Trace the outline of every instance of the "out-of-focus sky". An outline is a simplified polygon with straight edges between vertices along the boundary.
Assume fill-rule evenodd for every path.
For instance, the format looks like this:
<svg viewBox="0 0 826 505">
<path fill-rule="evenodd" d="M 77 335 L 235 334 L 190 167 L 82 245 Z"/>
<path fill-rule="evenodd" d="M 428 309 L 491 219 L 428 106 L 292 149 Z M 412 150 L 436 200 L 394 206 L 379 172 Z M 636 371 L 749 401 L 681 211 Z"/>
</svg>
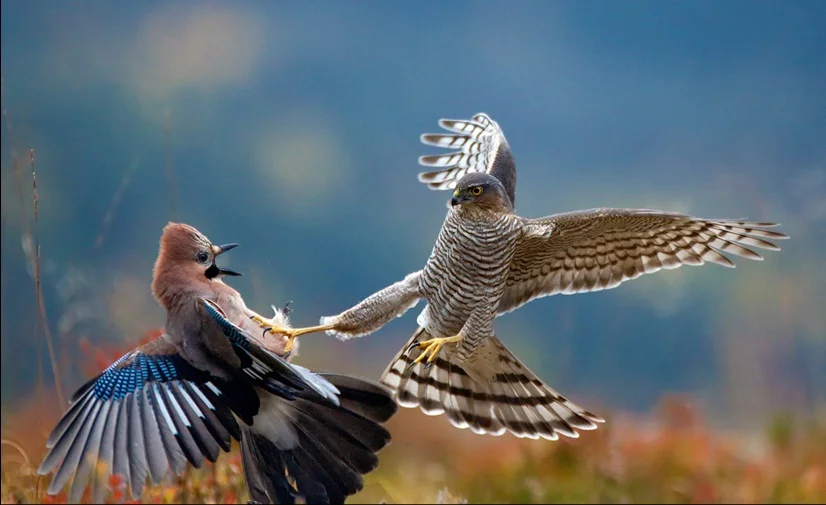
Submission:
<svg viewBox="0 0 826 505">
<path fill-rule="evenodd" d="M 826 399 L 826 266 L 826 2 L 644 2 L 91 2 L 5 1 L 1 4 L 3 100 L 9 126 L 2 133 L 2 388 L 4 409 L 34 389 L 37 366 L 36 303 L 23 240 L 24 219 L 31 220 L 29 148 L 36 149 L 44 294 L 67 393 L 79 384 L 77 339 L 127 343 L 165 322 L 148 289 L 160 231 L 170 218 L 194 225 L 215 241 L 243 244 L 221 260 L 247 275 L 231 281 L 257 310 L 294 300 L 293 323 L 303 326 L 340 311 L 424 265 L 443 219 L 448 193 L 431 191 L 416 181 L 418 155 L 437 152 L 418 143 L 420 133 L 438 131 L 437 120 L 486 112 L 503 127 L 518 165 L 517 211 L 526 217 L 600 206 L 657 208 L 703 216 L 778 221 L 792 238 L 760 263 L 737 259 L 738 269 L 688 267 L 638 279 L 606 292 L 540 299 L 496 321 L 498 336 L 554 387 L 592 411 L 649 409 L 664 392 L 696 394 L 714 421 L 743 428 L 782 408 L 804 412 Z M 345 344 L 320 334 L 302 338 L 301 363 L 376 377 L 415 328 L 416 309 L 373 335 Z M 13 155 L 21 161 L 23 208 L 13 169 Z"/>
</svg>

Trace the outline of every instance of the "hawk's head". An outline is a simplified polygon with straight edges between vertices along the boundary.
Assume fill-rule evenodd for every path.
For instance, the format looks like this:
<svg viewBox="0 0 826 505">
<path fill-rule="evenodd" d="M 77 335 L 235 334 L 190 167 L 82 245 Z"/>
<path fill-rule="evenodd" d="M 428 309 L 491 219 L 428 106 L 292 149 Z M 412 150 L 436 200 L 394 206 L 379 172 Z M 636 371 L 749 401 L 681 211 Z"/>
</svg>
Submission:
<svg viewBox="0 0 826 505">
<path fill-rule="evenodd" d="M 466 175 L 458 181 L 450 202 L 452 208 L 460 205 L 471 206 L 504 212 L 513 212 L 513 207 L 504 187 L 498 179 L 486 173 L 475 172 Z"/>
</svg>

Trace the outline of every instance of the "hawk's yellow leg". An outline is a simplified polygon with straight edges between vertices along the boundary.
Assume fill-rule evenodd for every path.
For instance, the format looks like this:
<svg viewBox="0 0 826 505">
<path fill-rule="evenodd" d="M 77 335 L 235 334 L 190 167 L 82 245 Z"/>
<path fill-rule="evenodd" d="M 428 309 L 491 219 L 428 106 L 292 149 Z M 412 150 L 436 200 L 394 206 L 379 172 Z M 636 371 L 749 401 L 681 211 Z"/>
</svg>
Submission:
<svg viewBox="0 0 826 505">
<path fill-rule="evenodd" d="M 418 347 L 423 350 L 419 356 L 411 362 L 410 366 L 414 365 L 422 361 L 427 357 L 427 363 L 429 364 L 433 362 L 441 349 L 446 344 L 461 342 L 462 337 L 458 335 L 455 336 L 444 338 L 436 338 L 429 340 L 415 343 L 410 347 Z"/>
<path fill-rule="evenodd" d="M 270 319 L 266 319 L 256 313 L 250 318 L 268 332 L 275 334 L 285 335 L 288 339 L 288 343 L 284 347 L 285 352 L 289 352 L 292 348 L 294 339 L 301 335 L 329 330 L 334 329 L 334 325 L 324 325 L 301 328 L 288 328 L 275 325 Z"/>
</svg>

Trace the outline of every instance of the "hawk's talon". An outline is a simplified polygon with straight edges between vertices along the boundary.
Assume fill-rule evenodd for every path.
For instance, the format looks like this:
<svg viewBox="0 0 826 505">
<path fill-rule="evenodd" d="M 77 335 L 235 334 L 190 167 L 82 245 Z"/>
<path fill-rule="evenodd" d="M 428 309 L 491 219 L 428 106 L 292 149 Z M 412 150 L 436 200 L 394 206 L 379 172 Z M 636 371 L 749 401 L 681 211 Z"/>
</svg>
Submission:
<svg viewBox="0 0 826 505">
<path fill-rule="evenodd" d="M 289 307 L 293 302 L 293 300 L 289 300 L 284 306 L 282 310 L 282 311 L 285 316 L 289 315 L 292 311 L 293 310 Z"/>
<path fill-rule="evenodd" d="M 332 325 L 326 325 L 301 328 L 293 328 L 278 326 L 273 324 L 273 320 L 267 320 L 257 314 L 253 314 L 250 318 L 263 328 L 262 338 L 264 338 L 268 332 L 277 335 L 281 335 L 287 337 L 287 341 L 284 347 L 284 352 L 290 352 L 293 346 L 295 338 L 305 334 L 329 330 L 335 327 Z M 284 310 L 289 309 L 290 300 Z"/>
<path fill-rule="evenodd" d="M 419 345 L 419 341 L 418 340 L 413 342 L 413 343 L 409 345 L 404 354 L 408 354 L 415 348 Z M 407 365 L 406 370 L 408 370 L 413 367 L 416 363 L 415 361 L 412 361 Z"/>
<path fill-rule="evenodd" d="M 446 338 L 434 338 L 430 340 L 420 342 L 416 342 L 407 349 L 409 353 L 414 347 L 418 347 L 422 350 L 421 354 L 412 361 L 408 367 L 410 367 L 423 361 L 427 358 L 425 369 L 432 365 L 441 349 L 446 344 L 461 342 L 462 337 L 458 335 Z"/>
</svg>

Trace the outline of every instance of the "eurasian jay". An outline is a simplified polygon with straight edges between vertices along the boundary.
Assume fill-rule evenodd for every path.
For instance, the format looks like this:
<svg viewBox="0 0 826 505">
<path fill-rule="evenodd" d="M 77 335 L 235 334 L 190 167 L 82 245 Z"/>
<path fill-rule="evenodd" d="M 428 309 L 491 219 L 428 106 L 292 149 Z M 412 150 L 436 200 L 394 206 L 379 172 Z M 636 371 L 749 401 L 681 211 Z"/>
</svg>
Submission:
<svg viewBox="0 0 826 505">
<path fill-rule="evenodd" d="M 74 393 L 70 406 L 46 442 L 49 449 L 37 473 L 56 472 L 47 491 L 55 495 L 71 480 L 70 501 L 79 501 L 90 483 L 94 502 L 101 502 L 109 474 L 122 474 L 134 498 L 139 498 L 147 475 L 157 484 L 171 470 L 180 476 L 188 463 L 199 468 L 205 459 L 215 462 L 221 450 L 230 451 L 231 439 L 240 440 L 244 472 L 252 501 L 293 504 L 297 496 L 309 503 L 340 503 L 363 487 L 363 476 L 378 466 L 377 452 L 390 443 L 390 433 L 382 426 L 398 409 L 389 391 L 378 383 L 346 375 L 313 372 L 289 362 L 290 338 L 266 339 L 262 327 L 290 328 L 286 313 L 274 308 L 275 316 L 269 320 L 248 309 L 239 293 L 224 282 L 223 277 L 240 274 L 217 266 L 216 258 L 238 244 L 215 245 L 196 229 L 186 224 L 170 223 L 164 228 L 153 272 L 152 293 L 168 314 L 164 334 L 125 355 Z M 103 462 L 103 470 L 96 471 L 96 462 Z"/>
</svg>

